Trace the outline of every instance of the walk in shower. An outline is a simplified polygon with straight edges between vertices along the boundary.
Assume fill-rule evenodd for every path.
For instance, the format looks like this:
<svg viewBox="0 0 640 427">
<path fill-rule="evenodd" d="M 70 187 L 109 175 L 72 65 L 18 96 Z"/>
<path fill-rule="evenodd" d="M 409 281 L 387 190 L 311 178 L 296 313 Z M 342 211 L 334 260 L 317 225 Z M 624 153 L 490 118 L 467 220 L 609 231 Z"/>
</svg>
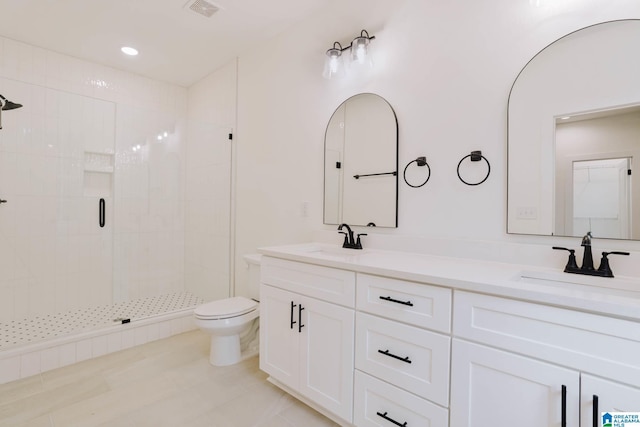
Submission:
<svg viewBox="0 0 640 427">
<path fill-rule="evenodd" d="M 2 112 L 0 136 L 0 199 L 7 201 L 0 205 L 0 384 L 38 371 L 32 362 L 38 357 L 44 370 L 105 352 L 188 329 L 191 308 L 204 301 L 185 287 L 185 211 L 187 90 L 1 38 L 0 42 L 0 94 L 13 102 L 22 104 L 22 108 Z M 173 323 L 137 332 L 128 338 L 114 335 L 121 329 L 151 324 L 147 319 L 168 314 Z M 78 333 L 94 342 L 94 349 L 77 344 L 71 349 L 69 336 Z M 56 350 L 45 342 L 61 340 L 68 348 Z M 101 337 L 93 331 L 107 328 L 112 337 Z M 26 355 L 17 349 L 26 346 L 40 351 Z"/>
</svg>

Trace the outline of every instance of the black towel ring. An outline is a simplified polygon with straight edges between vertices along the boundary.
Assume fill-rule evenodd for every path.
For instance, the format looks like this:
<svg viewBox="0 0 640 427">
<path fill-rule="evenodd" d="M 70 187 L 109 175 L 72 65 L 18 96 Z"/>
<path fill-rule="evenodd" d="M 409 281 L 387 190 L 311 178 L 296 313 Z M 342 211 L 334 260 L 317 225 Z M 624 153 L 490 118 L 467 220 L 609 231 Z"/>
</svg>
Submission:
<svg viewBox="0 0 640 427">
<path fill-rule="evenodd" d="M 479 185 L 485 182 L 488 178 L 490 174 L 491 170 L 490 164 L 488 160 L 482 155 L 481 151 L 472 151 L 470 154 L 462 158 L 458 164 L 457 169 L 457 174 L 459 179 L 465 184 L 470 186 L 474 186 Z M 461 177 L 460 172 L 460 167 L 463 161 L 468 158 L 470 158 L 472 162 L 476 162 L 482 160 L 482 159 L 486 162 L 487 166 L 487 173 L 485 177 L 481 181 L 474 183 L 470 183 L 466 181 Z"/>
<path fill-rule="evenodd" d="M 418 188 L 423 186 L 429 181 L 431 173 L 430 167 L 426 160 L 426 157 L 419 157 L 414 160 L 410 162 L 406 165 L 404 169 L 403 176 L 405 183 L 409 186 L 413 188 Z M 415 162 L 418 166 L 427 166 L 428 170 L 428 174 L 425 181 L 418 185 L 414 185 L 408 182 L 406 175 L 406 172 L 409 166 Z"/>
</svg>

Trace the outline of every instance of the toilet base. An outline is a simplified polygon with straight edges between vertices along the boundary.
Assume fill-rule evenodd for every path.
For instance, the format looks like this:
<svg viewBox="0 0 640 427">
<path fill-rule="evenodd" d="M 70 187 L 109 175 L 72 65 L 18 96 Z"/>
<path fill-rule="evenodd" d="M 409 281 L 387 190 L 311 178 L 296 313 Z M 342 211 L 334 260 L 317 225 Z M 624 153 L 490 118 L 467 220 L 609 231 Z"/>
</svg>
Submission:
<svg viewBox="0 0 640 427">
<path fill-rule="evenodd" d="M 242 356 L 241 352 L 240 339 L 238 335 L 224 336 L 211 336 L 211 338 L 209 361 L 212 366 L 228 366 L 239 362 Z"/>
</svg>

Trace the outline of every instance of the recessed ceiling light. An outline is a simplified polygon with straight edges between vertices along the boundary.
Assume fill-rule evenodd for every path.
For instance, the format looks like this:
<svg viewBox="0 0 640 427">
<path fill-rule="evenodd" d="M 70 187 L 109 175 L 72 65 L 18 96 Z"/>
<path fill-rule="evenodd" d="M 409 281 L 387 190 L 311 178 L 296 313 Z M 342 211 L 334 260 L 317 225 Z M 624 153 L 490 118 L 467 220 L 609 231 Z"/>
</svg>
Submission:
<svg viewBox="0 0 640 427">
<path fill-rule="evenodd" d="M 130 56 L 134 56 L 138 55 L 138 50 L 134 48 L 126 46 L 125 46 L 121 48 L 121 51 L 125 54 Z"/>
</svg>

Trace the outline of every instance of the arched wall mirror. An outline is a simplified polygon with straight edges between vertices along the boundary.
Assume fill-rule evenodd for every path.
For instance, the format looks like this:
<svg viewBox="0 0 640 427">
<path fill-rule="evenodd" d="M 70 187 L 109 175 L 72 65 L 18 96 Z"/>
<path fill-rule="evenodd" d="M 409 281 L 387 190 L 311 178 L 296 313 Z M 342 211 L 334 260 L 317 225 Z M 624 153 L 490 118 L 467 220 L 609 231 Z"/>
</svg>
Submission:
<svg viewBox="0 0 640 427">
<path fill-rule="evenodd" d="M 389 103 L 383 98 L 375 94 L 363 93 L 347 99 L 335 110 L 328 123 L 325 136 L 324 203 L 324 224 L 346 224 L 363 226 L 372 225 L 379 227 L 397 227 L 398 161 L 398 127 L 396 115 Z"/>
<path fill-rule="evenodd" d="M 633 171 L 634 165 L 640 164 L 640 19 L 605 22 L 582 29 L 559 39 L 541 51 L 525 66 L 516 79 L 510 93 L 508 109 L 508 220 L 507 233 L 570 236 L 582 236 L 591 230 L 593 237 L 640 240 L 640 170 Z"/>
</svg>

